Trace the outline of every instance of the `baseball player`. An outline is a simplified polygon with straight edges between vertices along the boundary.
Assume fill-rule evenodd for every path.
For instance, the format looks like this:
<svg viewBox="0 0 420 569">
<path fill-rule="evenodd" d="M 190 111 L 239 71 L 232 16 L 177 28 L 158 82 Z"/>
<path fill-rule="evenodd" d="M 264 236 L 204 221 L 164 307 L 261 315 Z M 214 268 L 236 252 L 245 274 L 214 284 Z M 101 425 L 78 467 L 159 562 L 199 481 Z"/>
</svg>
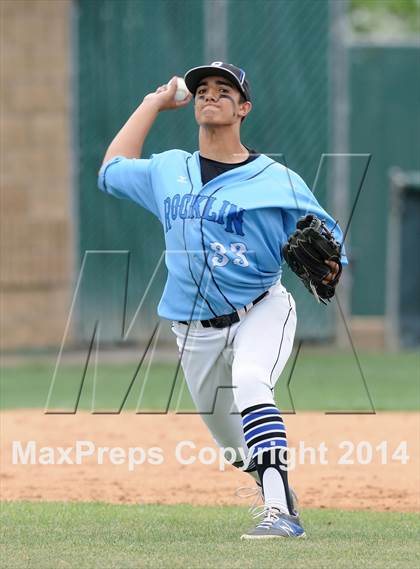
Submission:
<svg viewBox="0 0 420 569">
<path fill-rule="evenodd" d="M 215 62 L 188 70 L 184 79 L 190 93 L 181 101 L 176 101 L 177 77 L 147 95 L 110 144 L 99 174 L 100 190 L 117 197 L 129 199 L 154 214 L 162 224 L 166 243 L 167 282 L 158 308 L 159 316 L 172 321 L 185 377 L 195 405 L 219 446 L 236 454 L 231 462 L 250 473 L 261 486 L 264 502 L 259 523 L 241 538 L 301 537 L 305 535 L 289 487 L 287 469 L 287 446 L 285 426 L 273 396 L 275 384 L 291 354 L 296 326 L 296 311 L 294 299 L 281 283 L 282 249 L 296 230 L 297 221 L 307 213 L 321 218 L 339 242 L 342 238 L 341 231 L 297 174 L 269 157 L 253 150 L 241 143 L 240 128 L 252 109 L 250 86 L 244 71 L 232 64 Z M 145 138 L 160 112 L 187 106 L 192 98 L 198 128 L 199 150 L 193 153 L 175 149 L 140 159 Z M 322 281 L 326 286 L 336 282 L 345 258 L 329 261 Z"/>
</svg>

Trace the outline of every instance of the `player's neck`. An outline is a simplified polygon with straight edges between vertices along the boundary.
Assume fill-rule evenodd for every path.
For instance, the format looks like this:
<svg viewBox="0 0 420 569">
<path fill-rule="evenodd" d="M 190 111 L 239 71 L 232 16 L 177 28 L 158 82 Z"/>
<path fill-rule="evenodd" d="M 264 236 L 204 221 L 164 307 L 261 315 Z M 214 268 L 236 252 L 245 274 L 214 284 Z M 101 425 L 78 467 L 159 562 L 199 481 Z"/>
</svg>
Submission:
<svg viewBox="0 0 420 569">
<path fill-rule="evenodd" d="M 250 154 L 240 140 L 239 132 L 233 131 L 231 127 L 223 127 L 211 128 L 201 126 L 199 133 L 199 152 L 202 157 L 221 162 L 228 163 L 239 163 L 245 161 Z"/>
</svg>

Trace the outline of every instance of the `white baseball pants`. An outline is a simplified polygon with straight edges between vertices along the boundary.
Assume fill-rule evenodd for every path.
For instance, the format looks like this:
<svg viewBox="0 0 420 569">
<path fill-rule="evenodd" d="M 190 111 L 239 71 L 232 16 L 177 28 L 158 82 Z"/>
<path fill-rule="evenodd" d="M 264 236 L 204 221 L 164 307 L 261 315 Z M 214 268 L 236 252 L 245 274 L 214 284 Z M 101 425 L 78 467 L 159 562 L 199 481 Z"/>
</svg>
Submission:
<svg viewBox="0 0 420 569">
<path fill-rule="evenodd" d="M 248 453 L 244 437 L 240 412 L 254 405 L 265 403 L 275 403 L 273 395 L 275 383 L 282 372 L 291 353 L 296 327 L 296 311 L 294 299 L 286 290 L 282 284 L 278 283 L 271 288 L 268 295 L 248 311 L 237 324 L 222 329 L 202 328 L 200 324 L 194 321 L 188 326 L 174 321 L 172 329 L 176 336 L 185 378 L 195 405 L 212 434 L 213 438 L 220 447 L 242 448 L 245 457 Z"/>
</svg>

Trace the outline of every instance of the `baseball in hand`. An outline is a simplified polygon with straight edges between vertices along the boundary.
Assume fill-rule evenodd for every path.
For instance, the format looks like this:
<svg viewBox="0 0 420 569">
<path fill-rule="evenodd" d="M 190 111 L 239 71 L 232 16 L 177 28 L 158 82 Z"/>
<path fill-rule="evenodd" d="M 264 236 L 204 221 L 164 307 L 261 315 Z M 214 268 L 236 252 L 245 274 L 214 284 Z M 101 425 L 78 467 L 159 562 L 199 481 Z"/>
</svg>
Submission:
<svg viewBox="0 0 420 569">
<path fill-rule="evenodd" d="M 177 101 L 181 101 L 185 99 L 189 94 L 189 92 L 186 85 L 184 80 L 181 78 L 177 77 L 177 89 L 174 98 Z"/>
</svg>

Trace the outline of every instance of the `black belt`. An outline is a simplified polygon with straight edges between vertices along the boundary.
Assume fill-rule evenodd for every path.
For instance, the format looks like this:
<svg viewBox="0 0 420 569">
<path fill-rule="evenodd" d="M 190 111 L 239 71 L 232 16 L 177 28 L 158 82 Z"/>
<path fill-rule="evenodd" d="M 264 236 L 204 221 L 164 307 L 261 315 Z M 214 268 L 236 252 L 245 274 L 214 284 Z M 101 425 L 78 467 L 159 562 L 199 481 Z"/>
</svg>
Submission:
<svg viewBox="0 0 420 569">
<path fill-rule="evenodd" d="M 236 323 L 240 321 L 240 317 L 237 311 L 229 314 L 216 317 L 206 320 L 201 320 L 200 322 L 205 329 L 210 327 L 217 328 L 223 328 L 231 325 Z M 268 295 L 268 291 L 265 291 L 248 305 L 244 308 L 247 310 L 247 307 L 255 305 Z M 188 325 L 188 321 L 179 321 L 180 324 Z"/>
</svg>

